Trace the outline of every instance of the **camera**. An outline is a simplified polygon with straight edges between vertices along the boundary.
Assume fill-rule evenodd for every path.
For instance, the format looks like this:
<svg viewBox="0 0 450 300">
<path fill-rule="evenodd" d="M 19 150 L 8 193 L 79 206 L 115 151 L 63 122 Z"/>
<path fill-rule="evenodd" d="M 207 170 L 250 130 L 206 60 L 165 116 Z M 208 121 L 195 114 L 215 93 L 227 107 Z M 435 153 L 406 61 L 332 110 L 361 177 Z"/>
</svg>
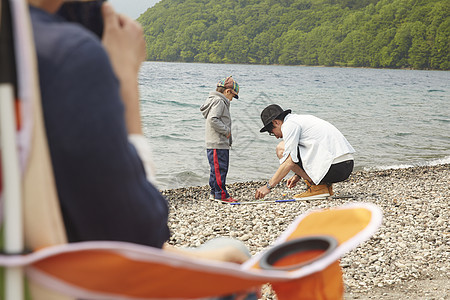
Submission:
<svg viewBox="0 0 450 300">
<path fill-rule="evenodd" d="M 79 23 L 88 29 L 93 32 L 100 38 L 102 37 L 103 29 L 103 20 L 101 10 L 102 3 L 107 0 L 82 0 L 80 1 L 65 1 L 58 11 L 57 14 L 61 16 L 67 20 L 67 21 Z"/>
</svg>

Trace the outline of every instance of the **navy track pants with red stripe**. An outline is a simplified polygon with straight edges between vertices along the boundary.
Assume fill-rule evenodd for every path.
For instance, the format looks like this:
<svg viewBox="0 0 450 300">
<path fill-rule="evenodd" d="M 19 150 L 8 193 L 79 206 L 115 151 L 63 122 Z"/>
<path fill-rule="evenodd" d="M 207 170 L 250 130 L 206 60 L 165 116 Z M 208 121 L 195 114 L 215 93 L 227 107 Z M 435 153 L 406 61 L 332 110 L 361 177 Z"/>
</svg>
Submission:
<svg viewBox="0 0 450 300">
<path fill-rule="evenodd" d="M 215 199 L 225 199 L 230 197 L 226 189 L 226 178 L 228 170 L 229 162 L 229 149 L 207 149 L 207 155 L 210 166 L 210 175 L 209 184 L 211 188 L 211 194 L 214 194 Z"/>
</svg>

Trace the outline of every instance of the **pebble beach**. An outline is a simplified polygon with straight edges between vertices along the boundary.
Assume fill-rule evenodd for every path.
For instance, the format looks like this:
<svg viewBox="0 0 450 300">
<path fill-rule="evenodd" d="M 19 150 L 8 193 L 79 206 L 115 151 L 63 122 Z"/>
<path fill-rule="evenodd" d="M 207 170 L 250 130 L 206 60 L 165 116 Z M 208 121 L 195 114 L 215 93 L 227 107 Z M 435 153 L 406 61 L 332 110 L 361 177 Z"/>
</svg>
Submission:
<svg viewBox="0 0 450 300">
<path fill-rule="evenodd" d="M 272 244 L 297 216 L 312 209 L 333 207 L 352 202 L 370 202 L 380 207 L 383 212 L 383 222 L 376 234 L 370 239 L 345 255 L 340 262 L 344 275 L 345 299 L 450 299 L 450 212 L 449 208 L 450 192 L 450 164 L 372 171 L 356 171 L 346 181 L 332 185 L 335 195 L 345 197 L 331 199 L 274 203 L 261 201 L 256 203 L 243 205 L 229 205 L 209 200 L 209 186 L 190 187 L 162 191 L 170 205 L 169 224 L 172 234 L 169 243 L 181 247 L 196 247 L 213 238 L 222 236 L 235 238 L 244 242 L 252 254 L 256 254 Z M 254 201 L 255 190 L 266 182 L 248 182 L 227 184 L 227 188 L 231 195 L 242 203 Z M 288 189 L 283 181 L 266 196 L 267 200 L 289 199 L 306 188 L 301 182 L 292 190 Z M 262 290 L 262 299 L 278 299 L 267 284 Z"/>
</svg>

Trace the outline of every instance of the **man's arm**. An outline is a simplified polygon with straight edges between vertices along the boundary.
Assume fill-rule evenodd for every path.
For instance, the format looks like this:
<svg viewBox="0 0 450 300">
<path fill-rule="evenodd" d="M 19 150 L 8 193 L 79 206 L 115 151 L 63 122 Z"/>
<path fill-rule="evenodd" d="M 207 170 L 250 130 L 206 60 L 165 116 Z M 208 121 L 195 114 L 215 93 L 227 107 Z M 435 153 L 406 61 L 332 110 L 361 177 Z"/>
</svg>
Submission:
<svg viewBox="0 0 450 300">
<path fill-rule="evenodd" d="M 291 157 L 291 155 L 289 155 L 286 159 L 279 167 L 276 172 L 273 176 L 268 182 L 271 187 L 273 187 L 277 185 L 296 165 L 293 161 Z M 255 198 L 257 199 L 264 198 L 269 192 L 270 194 L 270 189 L 265 185 L 259 188 L 258 188 L 255 194 Z"/>
</svg>

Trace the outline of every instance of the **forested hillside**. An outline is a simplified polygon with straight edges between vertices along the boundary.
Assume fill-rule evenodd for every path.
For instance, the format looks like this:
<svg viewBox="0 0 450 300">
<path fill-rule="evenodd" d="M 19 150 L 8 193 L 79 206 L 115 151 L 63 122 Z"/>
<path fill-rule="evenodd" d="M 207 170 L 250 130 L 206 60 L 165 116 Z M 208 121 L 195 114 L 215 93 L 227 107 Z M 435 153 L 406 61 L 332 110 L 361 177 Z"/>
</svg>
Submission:
<svg viewBox="0 0 450 300">
<path fill-rule="evenodd" d="M 171 61 L 194 62 L 305 65 L 346 66 L 365 67 L 431 69 L 450 70 L 450 0 L 183 0 L 162 0 L 141 15 L 138 21 L 143 25 L 147 42 L 147 59 L 154 61 Z"/>
</svg>

